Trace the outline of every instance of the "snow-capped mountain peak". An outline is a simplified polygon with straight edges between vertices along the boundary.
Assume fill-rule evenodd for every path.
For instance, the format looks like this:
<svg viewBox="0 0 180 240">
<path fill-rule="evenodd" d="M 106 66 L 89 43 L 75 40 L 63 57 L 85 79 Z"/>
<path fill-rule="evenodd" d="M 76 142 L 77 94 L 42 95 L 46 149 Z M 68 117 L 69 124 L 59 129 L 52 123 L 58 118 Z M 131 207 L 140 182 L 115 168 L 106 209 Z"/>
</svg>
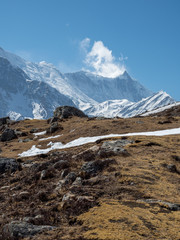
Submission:
<svg viewBox="0 0 180 240">
<path fill-rule="evenodd" d="M 27 117 L 48 118 L 52 113 L 55 107 L 63 104 L 68 105 L 72 105 L 77 107 L 89 115 L 98 116 L 114 117 L 117 116 L 127 117 L 142 113 L 146 111 L 172 103 L 174 100 L 166 93 L 162 91 L 156 94 L 147 89 L 138 82 L 130 77 L 127 71 L 115 78 L 109 78 L 85 71 L 81 71 L 73 73 L 62 74 L 53 64 L 42 61 L 38 63 L 29 62 L 14 54 L 7 52 L 0 47 L 0 96 L 1 110 L 0 115 L 3 116 L 9 113 L 13 116 L 19 116 L 19 114 Z"/>
<path fill-rule="evenodd" d="M 26 66 L 26 61 L 20 57 L 12 53 L 10 53 L 6 51 L 2 48 L 0 46 L 0 57 L 2 57 L 8 60 L 13 66 L 17 66 L 21 68 Z"/>
</svg>

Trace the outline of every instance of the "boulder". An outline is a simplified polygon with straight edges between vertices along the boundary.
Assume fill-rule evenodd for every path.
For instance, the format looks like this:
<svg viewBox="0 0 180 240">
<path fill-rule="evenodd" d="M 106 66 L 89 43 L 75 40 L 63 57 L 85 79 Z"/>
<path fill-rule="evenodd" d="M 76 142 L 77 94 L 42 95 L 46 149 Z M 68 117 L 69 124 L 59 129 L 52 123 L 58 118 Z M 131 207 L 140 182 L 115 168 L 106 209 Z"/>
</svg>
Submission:
<svg viewBox="0 0 180 240">
<path fill-rule="evenodd" d="M 58 130 L 63 130 L 63 127 L 59 125 L 58 126 L 58 122 L 53 122 L 50 127 L 46 130 L 46 133 L 53 133 Z"/>
<path fill-rule="evenodd" d="M 124 156 L 128 155 L 127 149 L 126 151 L 123 147 L 131 143 L 133 143 L 133 141 L 125 139 L 120 139 L 122 140 L 108 141 L 104 142 L 101 147 L 98 153 L 99 156 L 104 157 L 108 157 L 112 155 L 114 155 L 123 154 Z"/>
<path fill-rule="evenodd" d="M 15 160 L 17 159 L 9 158 L 0 158 L 0 174 L 2 174 L 6 172 L 12 173 L 16 171 L 20 168 L 20 164 Z"/>
<path fill-rule="evenodd" d="M 86 117 L 86 115 L 80 110 L 74 107 L 68 106 L 63 106 L 56 108 L 56 110 L 54 112 L 54 117 L 58 117 L 58 118 L 62 119 L 66 118 L 65 119 L 73 116 L 82 117 Z"/>
<path fill-rule="evenodd" d="M 39 225 L 34 225 L 30 223 L 26 222 L 16 221 L 12 221 L 4 226 L 3 231 L 3 235 L 4 239 L 16 240 L 21 239 L 27 237 L 31 237 L 35 235 L 44 231 L 46 231 L 54 229 L 54 227 L 53 226 Z"/>
<path fill-rule="evenodd" d="M 81 169 L 82 170 L 81 174 L 86 178 L 93 176 L 94 176 L 99 172 L 101 172 L 104 168 L 109 166 L 111 164 L 116 164 L 116 161 L 113 159 L 106 159 L 102 160 L 99 160 L 91 161 L 84 163 Z"/>
<path fill-rule="evenodd" d="M 54 168 L 60 170 L 62 170 L 69 167 L 69 164 L 67 160 L 60 160 L 54 164 L 53 167 Z"/>
<path fill-rule="evenodd" d="M 0 126 L 10 123 L 10 121 L 11 121 L 9 117 L 2 117 L 4 118 L 0 118 Z"/>
<path fill-rule="evenodd" d="M 95 206 L 97 203 L 92 196 L 78 196 L 69 192 L 63 196 L 61 206 L 63 210 L 64 210 L 71 215 L 78 215 L 85 211 L 86 211 L 90 208 Z"/>
<path fill-rule="evenodd" d="M 14 130 L 9 128 L 6 128 L 3 132 L 0 138 L 0 140 L 4 142 L 5 141 L 9 141 L 13 139 L 17 138 L 17 136 Z"/>
</svg>

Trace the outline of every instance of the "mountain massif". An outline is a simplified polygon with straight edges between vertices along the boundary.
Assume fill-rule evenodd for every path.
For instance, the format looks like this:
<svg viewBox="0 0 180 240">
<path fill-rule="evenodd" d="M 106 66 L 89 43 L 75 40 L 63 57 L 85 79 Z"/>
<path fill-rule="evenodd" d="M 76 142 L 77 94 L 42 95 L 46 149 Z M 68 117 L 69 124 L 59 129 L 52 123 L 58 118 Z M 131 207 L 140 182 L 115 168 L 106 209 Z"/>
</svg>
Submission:
<svg viewBox="0 0 180 240">
<path fill-rule="evenodd" d="M 162 91 L 157 93 L 153 93 L 136 81 L 132 79 L 126 71 L 121 75 L 115 78 L 107 78 L 83 71 L 74 73 L 63 74 L 53 65 L 45 62 L 35 63 L 29 62 L 11 53 L 7 52 L 0 48 L 0 97 L 1 103 L 0 118 L 7 115 L 14 119 L 33 118 L 42 119 L 49 118 L 57 106 L 67 105 L 71 106 L 75 106 L 83 111 L 90 116 L 115 117 L 132 117 L 164 106 L 175 102 L 168 94 Z"/>
</svg>

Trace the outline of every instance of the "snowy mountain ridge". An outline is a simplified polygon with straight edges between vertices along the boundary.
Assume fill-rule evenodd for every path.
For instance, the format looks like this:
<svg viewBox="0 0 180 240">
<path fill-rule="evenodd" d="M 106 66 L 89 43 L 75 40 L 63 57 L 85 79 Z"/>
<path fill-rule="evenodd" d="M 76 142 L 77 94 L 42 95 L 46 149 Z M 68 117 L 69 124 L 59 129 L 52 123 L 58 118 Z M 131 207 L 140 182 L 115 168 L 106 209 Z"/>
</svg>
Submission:
<svg viewBox="0 0 180 240">
<path fill-rule="evenodd" d="M 125 99 L 121 100 L 111 100 L 100 103 L 93 106 L 86 110 L 85 113 L 90 116 L 100 116 L 109 118 L 116 117 L 125 117 L 123 118 L 132 117 L 138 115 L 139 115 L 148 111 L 151 111 L 160 107 L 175 103 L 175 101 L 165 92 L 161 91 L 149 97 L 143 99 L 138 102 L 131 102 Z"/>
<path fill-rule="evenodd" d="M 0 92 L 1 108 L 0 117 L 9 114 L 12 118 L 25 117 L 29 117 L 41 119 L 51 117 L 54 109 L 60 105 L 67 105 L 76 106 L 90 116 L 95 116 L 114 117 L 118 116 L 123 117 L 131 117 L 175 102 L 169 95 L 161 91 L 156 94 L 154 94 L 139 83 L 131 78 L 126 71 L 121 75 L 115 78 L 106 78 L 89 72 L 79 71 L 81 72 L 63 74 L 52 64 L 43 61 L 39 63 L 34 63 L 27 61 L 16 55 L 5 51 L 0 47 Z"/>
</svg>

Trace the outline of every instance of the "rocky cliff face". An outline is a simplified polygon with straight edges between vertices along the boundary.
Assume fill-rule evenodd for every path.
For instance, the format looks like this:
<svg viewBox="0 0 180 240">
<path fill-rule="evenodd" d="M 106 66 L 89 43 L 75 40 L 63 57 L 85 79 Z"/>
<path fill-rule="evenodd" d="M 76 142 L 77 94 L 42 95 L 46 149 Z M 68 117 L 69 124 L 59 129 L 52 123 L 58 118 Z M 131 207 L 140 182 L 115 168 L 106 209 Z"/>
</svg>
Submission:
<svg viewBox="0 0 180 240">
<path fill-rule="evenodd" d="M 68 82 L 72 85 L 77 87 L 84 93 L 89 97 L 100 103 L 109 100 L 115 100 L 126 99 L 130 101 L 135 102 L 139 101 L 143 98 L 145 98 L 153 94 L 152 93 L 152 92 L 146 88 L 136 81 L 132 79 L 126 71 L 123 74 L 116 78 L 107 78 L 90 73 L 81 71 L 82 72 L 70 73 L 64 75 L 68 78 Z"/>
</svg>

